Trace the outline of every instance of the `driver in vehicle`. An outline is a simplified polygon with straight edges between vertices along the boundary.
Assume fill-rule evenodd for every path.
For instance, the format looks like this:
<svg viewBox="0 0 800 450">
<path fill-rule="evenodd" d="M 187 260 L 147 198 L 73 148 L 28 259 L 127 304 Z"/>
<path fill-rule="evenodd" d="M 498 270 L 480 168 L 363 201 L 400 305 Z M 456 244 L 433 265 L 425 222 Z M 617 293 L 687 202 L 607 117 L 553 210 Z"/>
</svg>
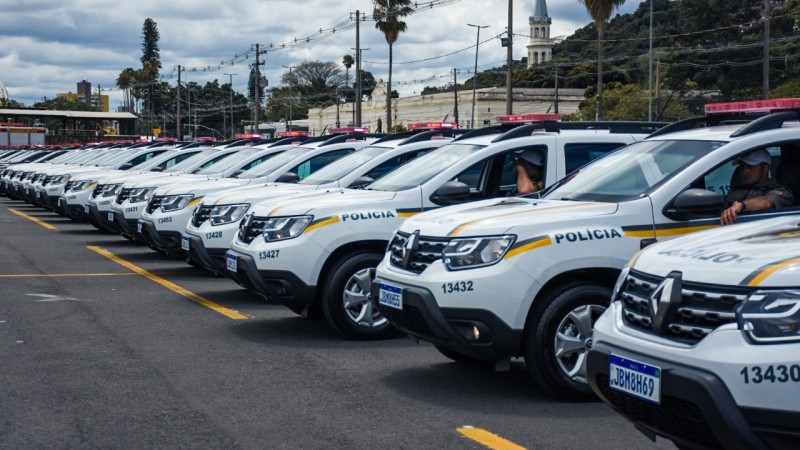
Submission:
<svg viewBox="0 0 800 450">
<path fill-rule="evenodd" d="M 516 189 L 511 191 L 508 195 L 524 195 L 537 192 L 543 188 L 542 180 L 544 172 L 544 155 L 542 149 L 528 149 L 523 152 L 516 161 L 511 173 L 516 177 Z"/>
<path fill-rule="evenodd" d="M 778 183 L 775 179 L 769 177 L 772 161 L 770 153 L 764 149 L 749 152 L 732 163 L 738 166 L 740 182 L 737 186 L 732 186 L 726 197 L 726 209 L 722 212 L 720 220 L 721 225 L 728 225 L 733 223 L 739 215 L 746 211 L 759 211 L 786 207 L 793 204 L 794 198 L 792 191 L 787 187 Z"/>
</svg>

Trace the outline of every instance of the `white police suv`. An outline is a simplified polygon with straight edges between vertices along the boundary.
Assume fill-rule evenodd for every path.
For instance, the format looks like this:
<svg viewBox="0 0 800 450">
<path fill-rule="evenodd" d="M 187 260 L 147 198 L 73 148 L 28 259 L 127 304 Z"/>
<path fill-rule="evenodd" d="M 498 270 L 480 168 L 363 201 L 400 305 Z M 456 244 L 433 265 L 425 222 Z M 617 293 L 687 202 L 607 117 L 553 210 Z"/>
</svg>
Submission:
<svg viewBox="0 0 800 450">
<path fill-rule="evenodd" d="M 512 358 L 524 357 L 527 370 L 543 389 L 565 400 L 592 397 L 586 374 L 586 353 L 592 344 L 592 325 L 608 305 L 613 285 L 623 267 L 644 244 L 700 230 L 719 226 L 724 194 L 737 180 L 735 160 L 754 149 L 766 149 L 772 154 L 778 179 L 789 185 L 798 171 L 781 172 L 782 161 L 796 160 L 800 146 L 800 129 L 797 125 L 800 100 L 708 105 L 709 116 L 670 124 L 647 138 L 586 165 L 547 189 L 540 198 L 532 196 L 488 200 L 424 213 L 406 220 L 395 234 L 379 267 L 371 291 L 377 309 L 394 325 L 414 337 L 433 343 L 442 354 L 456 361 L 493 362 L 499 370 L 508 368 Z M 800 214 L 800 209 L 744 212 L 736 221 L 742 222 L 789 214 Z M 762 116 L 754 121 L 748 113 Z"/>
</svg>

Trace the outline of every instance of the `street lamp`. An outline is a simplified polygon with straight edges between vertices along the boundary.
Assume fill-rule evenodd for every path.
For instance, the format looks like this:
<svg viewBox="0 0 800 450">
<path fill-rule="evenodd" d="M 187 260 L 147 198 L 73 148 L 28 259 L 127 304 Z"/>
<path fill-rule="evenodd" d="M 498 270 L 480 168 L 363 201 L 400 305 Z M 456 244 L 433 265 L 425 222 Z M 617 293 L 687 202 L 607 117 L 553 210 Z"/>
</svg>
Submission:
<svg viewBox="0 0 800 450">
<path fill-rule="evenodd" d="M 477 28 L 476 52 L 475 59 L 475 64 L 473 78 L 473 87 L 472 104 L 471 121 L 470 123 L 472 128 L 475 128 L 475 115 L 476 93 L 477 65 L 478 67 L 478 53 L 480 41 L 480 28 L 487 28 L 490 26 L 483 26 L 479 25 L 467 24 L 468 26 Z"/>
</svg>

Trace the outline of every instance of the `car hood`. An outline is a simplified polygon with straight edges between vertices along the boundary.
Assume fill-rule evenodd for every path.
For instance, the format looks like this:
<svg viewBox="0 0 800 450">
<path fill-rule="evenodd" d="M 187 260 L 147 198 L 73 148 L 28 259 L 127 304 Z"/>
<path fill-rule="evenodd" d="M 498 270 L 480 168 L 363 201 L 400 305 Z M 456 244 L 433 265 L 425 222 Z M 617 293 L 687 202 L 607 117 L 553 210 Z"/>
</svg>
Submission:
<svg viewBox="0 0 800 450">
<path fill-rule="evenodd" d="M 417 215 L 409 219 L 402 225 L 401 230 L 409 233 L 418 230 L 424 236 L 478 236 L 511 233 L 518 229 L 523 234 L 522 230 L 533 227 L 548 230 L 562 222 L 584 221 L 588 217 L 611 214 L 617 211 L 618 205 L 614 203 L 582 202 L 538 199 L 534 198 L 513 197 L 487 200 L 442 208 Z"/>
<path fill-rule="evenodd" d="M 654 245 L 643 250 L 632 261 L 632 269 L 658 276 L 667 276 L 670 272 L 679 271 L 684 280 L 713 284 L 752 286 L 800 286 L 800 217 L 794 216 L 749 222 L 700 232 Z"/>
</svg>

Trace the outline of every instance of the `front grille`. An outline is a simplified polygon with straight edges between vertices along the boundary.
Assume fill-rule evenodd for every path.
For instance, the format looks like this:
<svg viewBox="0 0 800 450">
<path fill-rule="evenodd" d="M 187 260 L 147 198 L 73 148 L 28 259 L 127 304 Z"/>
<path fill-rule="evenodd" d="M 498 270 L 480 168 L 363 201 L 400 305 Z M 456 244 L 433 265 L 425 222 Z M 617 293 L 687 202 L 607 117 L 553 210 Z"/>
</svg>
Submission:
<svg viewBox="0 0 800 450">
<path fill-rule="evenodd" d="M 432 263 L 442 258 L 442 252 L 449 242 L 449 238 L 432 238 L 402 232 L 397 232 L 391 242 L 389 248 L 391 265 L 418 274 L 422 272 Z"/>
<path fill-rule="evenodd" d="M 717 286 L 683 282 L 679 305 L 668 308 L 663 325 L 656 324 L 655 314 L 653 310 L 654 305 L 664 307 L 651 298 L 664 279 L 632 270 L 626 278 L 620 294 L 617 298 L 623 305 L 623 316 L 626 324 L 639 330 L 689 344 L 695 344 L 718 327 L 727 324 L 736 322 L 735 310 L 753 290 L 745 287 Z"/>
<path fill-rule="evenodd" d="M 148 214 L 152 214 L 155 211 L 161 207 L 162 199 L 163 201 L 164 196 L 156 196 L 154 195 L 150 200 L 147 205 L 146 210 Z"/>
<path fill-rule="evenodd" d="M 193 226 L 198 227 L 204 223 L 205 221 L 209 219 L 213 206 L 208 206 L 202 205 L 196 209 L 192 217 L 192 222 Z"/>
<path fill-rule="evenodd" d="M 664 395 L 660 404 L 655 404 L 609 388 L 609 378 L 605 375 L 597 375 L 597 382 L 602 394 L 622 413 L 647 426 L 666 434 L 677 437 L 709 449 L 719 449 L 723 448 L 714 436 L 710 426 L 699 407 L 693 403 L 669 396 Z"/>
<path fill-rule="evenodd" d="M 130 194 L 132 190 L 131 188 L 125 188 L 121 189 L 115 200 L 115 203 L 119 205 L 121 204 L 130 197 Z"/>
<path fill-rule="evenodd" d="M 420 337 L 424 337 L 435 338 L 434 334 L 428 325 L 420 310 L 414 306 L 408 305 L 403 305 L 403 310 L 399 310 L 394 308 L 379 306 L 381 313 L 394 325 Z"/>
<path fill-rule="evenodd" d="M 239 228 L 238 237 L 239 240 L 248 244 L 252 242 L 255 237 L 260 236 L 263 232 L 264 227 L 269 217 L 260 217 L 249 215 L 241 223 Z"/>
</svg>

